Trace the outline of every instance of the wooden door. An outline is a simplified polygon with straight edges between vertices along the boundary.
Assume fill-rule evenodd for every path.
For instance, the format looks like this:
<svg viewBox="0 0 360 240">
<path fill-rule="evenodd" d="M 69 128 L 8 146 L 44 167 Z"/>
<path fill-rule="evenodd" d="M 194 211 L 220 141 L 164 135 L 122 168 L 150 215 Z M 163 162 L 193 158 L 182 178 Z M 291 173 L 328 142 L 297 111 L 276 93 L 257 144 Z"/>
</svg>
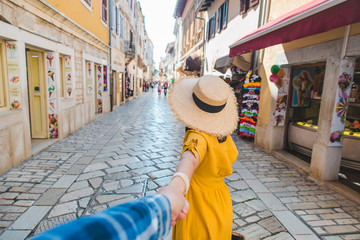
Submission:
<svg viewBox="0 0 360 240">
<path fill-rule="evenodd" d="M 48 130 L 46 105 L 46 89 L 44 69 L 44 63 L 43 54 L 40 52 L 31 50 L 27 50 L 27 68 L 28 80 L 29 102 L 31 133 L 32 138 L 48 138 L 47 130 Z"/>
</svg>

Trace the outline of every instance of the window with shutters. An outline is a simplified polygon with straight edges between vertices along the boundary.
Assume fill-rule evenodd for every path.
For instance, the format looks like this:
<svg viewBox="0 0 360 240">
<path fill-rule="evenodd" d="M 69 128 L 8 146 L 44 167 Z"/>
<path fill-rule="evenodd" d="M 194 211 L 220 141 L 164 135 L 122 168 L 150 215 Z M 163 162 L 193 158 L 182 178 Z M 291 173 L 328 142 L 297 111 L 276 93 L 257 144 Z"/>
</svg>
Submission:
<svg viewBox="0 0 360 240">
<path fill-rule="evenodd" d="M 117 5 L 115 9 L 116 23 L 116 34 L 119 35 L 119 24 L 120 26 L 119 21 L 119 16 L 120 18 L 119 13 L 119 8 Z"/>
<path fill-rule="evenodd" d="M 218 18 L 217 23 L 218 29 L 217 29 L 219 33 L 222 29 L 225 29 L 227 25 L 228 11 L 228 0 L 227 0 L 219 7 L 218 12 Z"/>
<path fill-rule="evenodd" d="M 208 29 L 207 40 L 209 40 L 215 36 L 216 28 L 216 14 L 215 12 L 209 20 L 208 23 Z"/>
<path fill-rule="evenodd" d="M 103 23 L 107 24 L 107 0 L 101 0 L 101 18 L 103 22 Z"/>
<path fill-rule="evenodd" d="M 91 11 L 92 9 L 91 10 L 92 5 L 92 1 L 90 0 L 81 0 L 82 4 Z"/>
<path fill-rule="evenodd" d="M 120 38 L 124 39 L 122 38 L 124 38 L 123 31 L 124 25 L 123 20 L 123 16 L 124 15 L 120 14 Z"/>
<path fill-rule="evenodd" d="M 247 12 L 256 6 L 259 2 L 259 0 L 240 0 L 240 14 L 243 14 Z"/>
</svg>

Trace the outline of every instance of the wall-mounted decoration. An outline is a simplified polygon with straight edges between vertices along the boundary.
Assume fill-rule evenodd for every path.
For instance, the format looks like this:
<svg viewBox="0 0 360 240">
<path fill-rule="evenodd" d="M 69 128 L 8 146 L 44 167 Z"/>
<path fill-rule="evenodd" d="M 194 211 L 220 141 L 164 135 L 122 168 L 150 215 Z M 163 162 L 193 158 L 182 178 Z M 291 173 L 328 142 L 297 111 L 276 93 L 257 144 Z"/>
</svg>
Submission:
<svg viewBox="0 0 360 240">
<path fill-rule="evenodd" d="M 100 65 L 95 65 L 96 77 L 96 85 L 97 83 L 96 89 L 97 91 L 96 96 L 97 94 L 96 103 L 97 107 L 96 108 L 96 113 L 102 113 L 103 111 L 103 81 L 102 66 Z"/>
<path fill-rule="evenodd" d="M 103 83 L 104 91 L 105 93 L 108 89 L 108 75 L 107 66 L 104 65 L 103 68 Z"/>
<path fill-rule="evenodd" d="M 72 60 L 71 56 L 66 56 L 64 57 L 65 79 L 65 84 L 66 98 L 72 98 L 73 96 L 73 87 L 72 70 Z"/>
<path fill-rule="evenodd" d="M 291 66 L 289 65 L 282 65 L 277 72 L 278 79 L 275 83 L 279 90 L 278 91 L 277 101 L 275 113 L 275 121 L 274 125 L 277 126 L 284 126 L 285 124 L 286 111 L 287 105 L 288 95 L 289 83 L 291 71 Z"/>
<path fill-rule="evenodd" d="M 7 59 L 7 67 L 9 86 L 10 108 L 12 110 L 17 109 L 21 109 L 22 107 L 21 91 L 20 80 L 19 56 L 19 52 L 16 41 L 7 41 L 6 43 Z"/>
<path fill-rule="evenodd" d="M 49 130 L 49 138 L 58 138 L 58 127 L 57 106 L 56 81 L 56 70 L 55 65 L 56 65 L 54 53 L 52 52 L 47 52 L 46 55 L 46 67 L 47 75 L 48 97 L 48 108 Z"/>
<path fill-rule="evenodd" d="M 329 146 L 340 146 L 342 145 L 341 141 L 345 127 L 346 121 L 346 116 L 348 108 L 349 101 L 348 97 L 350 95 L 354 72 L 355 66 L 355 58 L 346 58 L 340 61 L 340 69 L 337 84 L 338 84 L 337 89 L 336 100 L 333 112 L 330 141 Z"/>
<path fill-rule="evenodd" d="M 293 88 L 291 106 L 294 107 L 309 107 L 310 105 L 311 92 L 311 88 L 313 85 L 314 81 L 315 69 L 313 68 L 295 68 L 293 72 L 293 84 L 292 82 Z"/>
<path fill-rule="evenodd" d="M 86 72 L 86 78 L 87 90 L 87 94 L 89 95 L 93 94 L 94 91 L 93 76 L 94 78 L 93 69 L 94 64 L 91 62 L 85 62 Z"/>
</svg>

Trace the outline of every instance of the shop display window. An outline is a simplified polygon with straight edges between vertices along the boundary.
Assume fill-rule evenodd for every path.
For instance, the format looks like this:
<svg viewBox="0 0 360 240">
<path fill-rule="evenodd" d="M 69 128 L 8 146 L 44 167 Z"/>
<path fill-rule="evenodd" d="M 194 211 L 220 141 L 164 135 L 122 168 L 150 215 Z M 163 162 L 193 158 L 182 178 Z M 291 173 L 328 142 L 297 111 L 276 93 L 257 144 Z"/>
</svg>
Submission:
<svg viewBox="0 0 360 240">
<path fill-rule="evenodd" d="M 351 89 L 349 99 L 349 104 L 346 118 L 344 135 L 356 136 L 360 137 L 360 57 L 356 62 L 356 66 L 355 68 L 353 80 L 351 85 Z"/>
<path fill-rule="evenodd" d="M 317 128 L 318 121 L 320 109 L 321 99 L 322 92 L 325 73 L 325 63 L 321 63 L 317 64 L 293 67 L 291 75 L 291 92 L 290 105 L 288 119 L 291 121 L 296 122 Z"/>
</svg>

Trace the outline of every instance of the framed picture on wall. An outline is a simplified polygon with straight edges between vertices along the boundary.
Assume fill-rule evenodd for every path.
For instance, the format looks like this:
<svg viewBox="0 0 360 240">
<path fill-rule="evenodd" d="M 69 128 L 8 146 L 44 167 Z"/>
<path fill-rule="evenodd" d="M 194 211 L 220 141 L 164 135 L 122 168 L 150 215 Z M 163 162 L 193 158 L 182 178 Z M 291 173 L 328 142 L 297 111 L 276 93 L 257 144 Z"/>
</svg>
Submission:
<svg viewBox="0 0 360 240">
<path fill-rule="evenodd" d="M 306 67 L 304 68 L 294 68 L 293 72 L 292 87 L 292 92 L 291 107 L 310 107 L 311 91 L 314 83 L 315 69 L 314 67 Z"/>
</svg>

